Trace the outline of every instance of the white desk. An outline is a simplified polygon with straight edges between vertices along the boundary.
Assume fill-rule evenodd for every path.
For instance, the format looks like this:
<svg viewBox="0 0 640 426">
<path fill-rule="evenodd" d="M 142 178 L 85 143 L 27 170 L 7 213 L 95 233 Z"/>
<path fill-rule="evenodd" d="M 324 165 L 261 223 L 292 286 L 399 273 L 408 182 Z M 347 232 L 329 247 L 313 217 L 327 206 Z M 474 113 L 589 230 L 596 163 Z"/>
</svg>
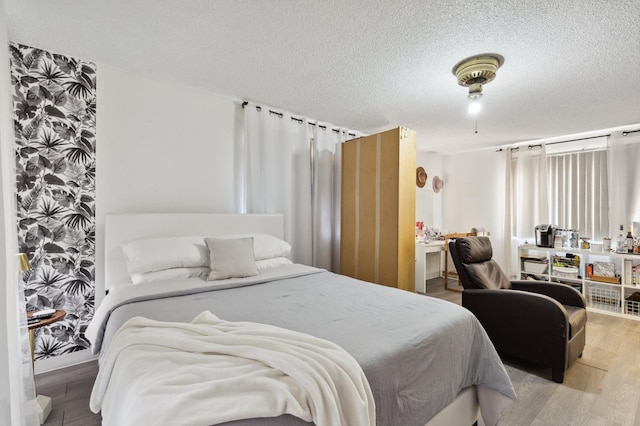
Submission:
<svg viewBox="0 0 640 426">
<path fill-rule="evenodd" d="M 426 293 L 426 280 L 442 276 L 442 255 L 444 252 L 444 241 L 438 240 L 426 242 L 416 242 L 415 255 L 415 290 L 419 293 Z"/>
</svg>

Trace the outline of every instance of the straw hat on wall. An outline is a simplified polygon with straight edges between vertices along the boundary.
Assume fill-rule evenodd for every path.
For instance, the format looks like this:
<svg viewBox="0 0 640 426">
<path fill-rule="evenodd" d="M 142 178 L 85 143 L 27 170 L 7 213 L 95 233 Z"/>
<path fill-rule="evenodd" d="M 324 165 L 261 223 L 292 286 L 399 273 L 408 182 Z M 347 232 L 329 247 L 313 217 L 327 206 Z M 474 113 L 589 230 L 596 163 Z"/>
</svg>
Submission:
<svg viewBox="0 0 640 426">
<path fill-rule="evenodd" d="M 425 185 L 428 177 L 426 172 L 423 167 L 418 167 L 416 171 L 416 184 L 418 188 L 423 188 Z"/>
<path fill-rule="evenodd" d="M 434 176 L 434 177 L 432 180 L 432 187 L 434 192 L 437 193 L 442 189 L 444 183 L 442 179 L 438 176 Z"/>
</svg>

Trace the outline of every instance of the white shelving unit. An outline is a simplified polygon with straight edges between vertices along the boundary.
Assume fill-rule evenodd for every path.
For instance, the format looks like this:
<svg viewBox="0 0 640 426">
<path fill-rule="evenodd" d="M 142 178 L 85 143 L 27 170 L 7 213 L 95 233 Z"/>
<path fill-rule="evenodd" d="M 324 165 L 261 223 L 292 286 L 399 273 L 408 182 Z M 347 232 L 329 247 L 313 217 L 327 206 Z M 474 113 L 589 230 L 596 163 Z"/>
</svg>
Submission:
<svg viewBox="0 0 640 426">
<path fill-rule="evenodd" d="M 531 276 L 537 279 L 552 282 L 558 282 L 570 285 L 585 296 L 588 309 L 596 312 L 633 319 L 640 321 L 640 300 L 625 300 L 633 294 L 640 291 L 640 254 L 621 254 L 613 252 L 599 252 L 588 250 L 564 248 L 560 249 L 539 247 L 531 244 L 519 246 L 520 272 L 522 279 Z M 614 264 L 616 274 L 619 278 L 619 282 L 604 282 L 605 278 L 587 278 L 587 266 L 596 262 L 610 262 Z M 563 268 L 554 268 L 554 256 L 569 259 L 579 256 L 579 261 L 574 261 L 577 269 Z M 633 271 L 637 267 L 635 283 Z M 525 269 L 526 260 L 533 262 L 528 262 Z"/>
</svg>

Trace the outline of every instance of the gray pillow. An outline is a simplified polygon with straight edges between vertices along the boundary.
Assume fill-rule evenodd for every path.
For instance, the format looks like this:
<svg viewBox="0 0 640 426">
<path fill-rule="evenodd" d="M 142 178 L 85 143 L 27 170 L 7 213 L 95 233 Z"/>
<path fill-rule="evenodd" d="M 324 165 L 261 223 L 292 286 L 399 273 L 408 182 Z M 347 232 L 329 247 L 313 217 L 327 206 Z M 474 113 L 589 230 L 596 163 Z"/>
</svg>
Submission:
<svg viewBox="0 0 640 426">
<path fill-rule="evenodd" d="M 258 275 L 258 270 L 255 262 L 253 244 L 253 238 L 221 239 L 223 238 L 205 238 L 205 242 L 209 250 L 210 272 L 208 278 L 209 281 L 233 278 L 240 278 Z"/>
</svg>

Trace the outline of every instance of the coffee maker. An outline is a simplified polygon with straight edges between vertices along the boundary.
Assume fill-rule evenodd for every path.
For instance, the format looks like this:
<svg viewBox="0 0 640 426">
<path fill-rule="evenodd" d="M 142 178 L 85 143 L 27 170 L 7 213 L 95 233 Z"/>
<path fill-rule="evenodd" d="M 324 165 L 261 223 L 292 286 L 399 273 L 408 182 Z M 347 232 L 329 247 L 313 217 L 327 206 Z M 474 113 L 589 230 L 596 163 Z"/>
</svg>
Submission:
<svg viewBox="0 0 640 426">
<path fill-rule="evenodd" d="M 553 225 L 547 224 L 540 224 L 535 227 L 536 246 L 541 247 L 554 247 L 554 229 Z"/>
</svg>

